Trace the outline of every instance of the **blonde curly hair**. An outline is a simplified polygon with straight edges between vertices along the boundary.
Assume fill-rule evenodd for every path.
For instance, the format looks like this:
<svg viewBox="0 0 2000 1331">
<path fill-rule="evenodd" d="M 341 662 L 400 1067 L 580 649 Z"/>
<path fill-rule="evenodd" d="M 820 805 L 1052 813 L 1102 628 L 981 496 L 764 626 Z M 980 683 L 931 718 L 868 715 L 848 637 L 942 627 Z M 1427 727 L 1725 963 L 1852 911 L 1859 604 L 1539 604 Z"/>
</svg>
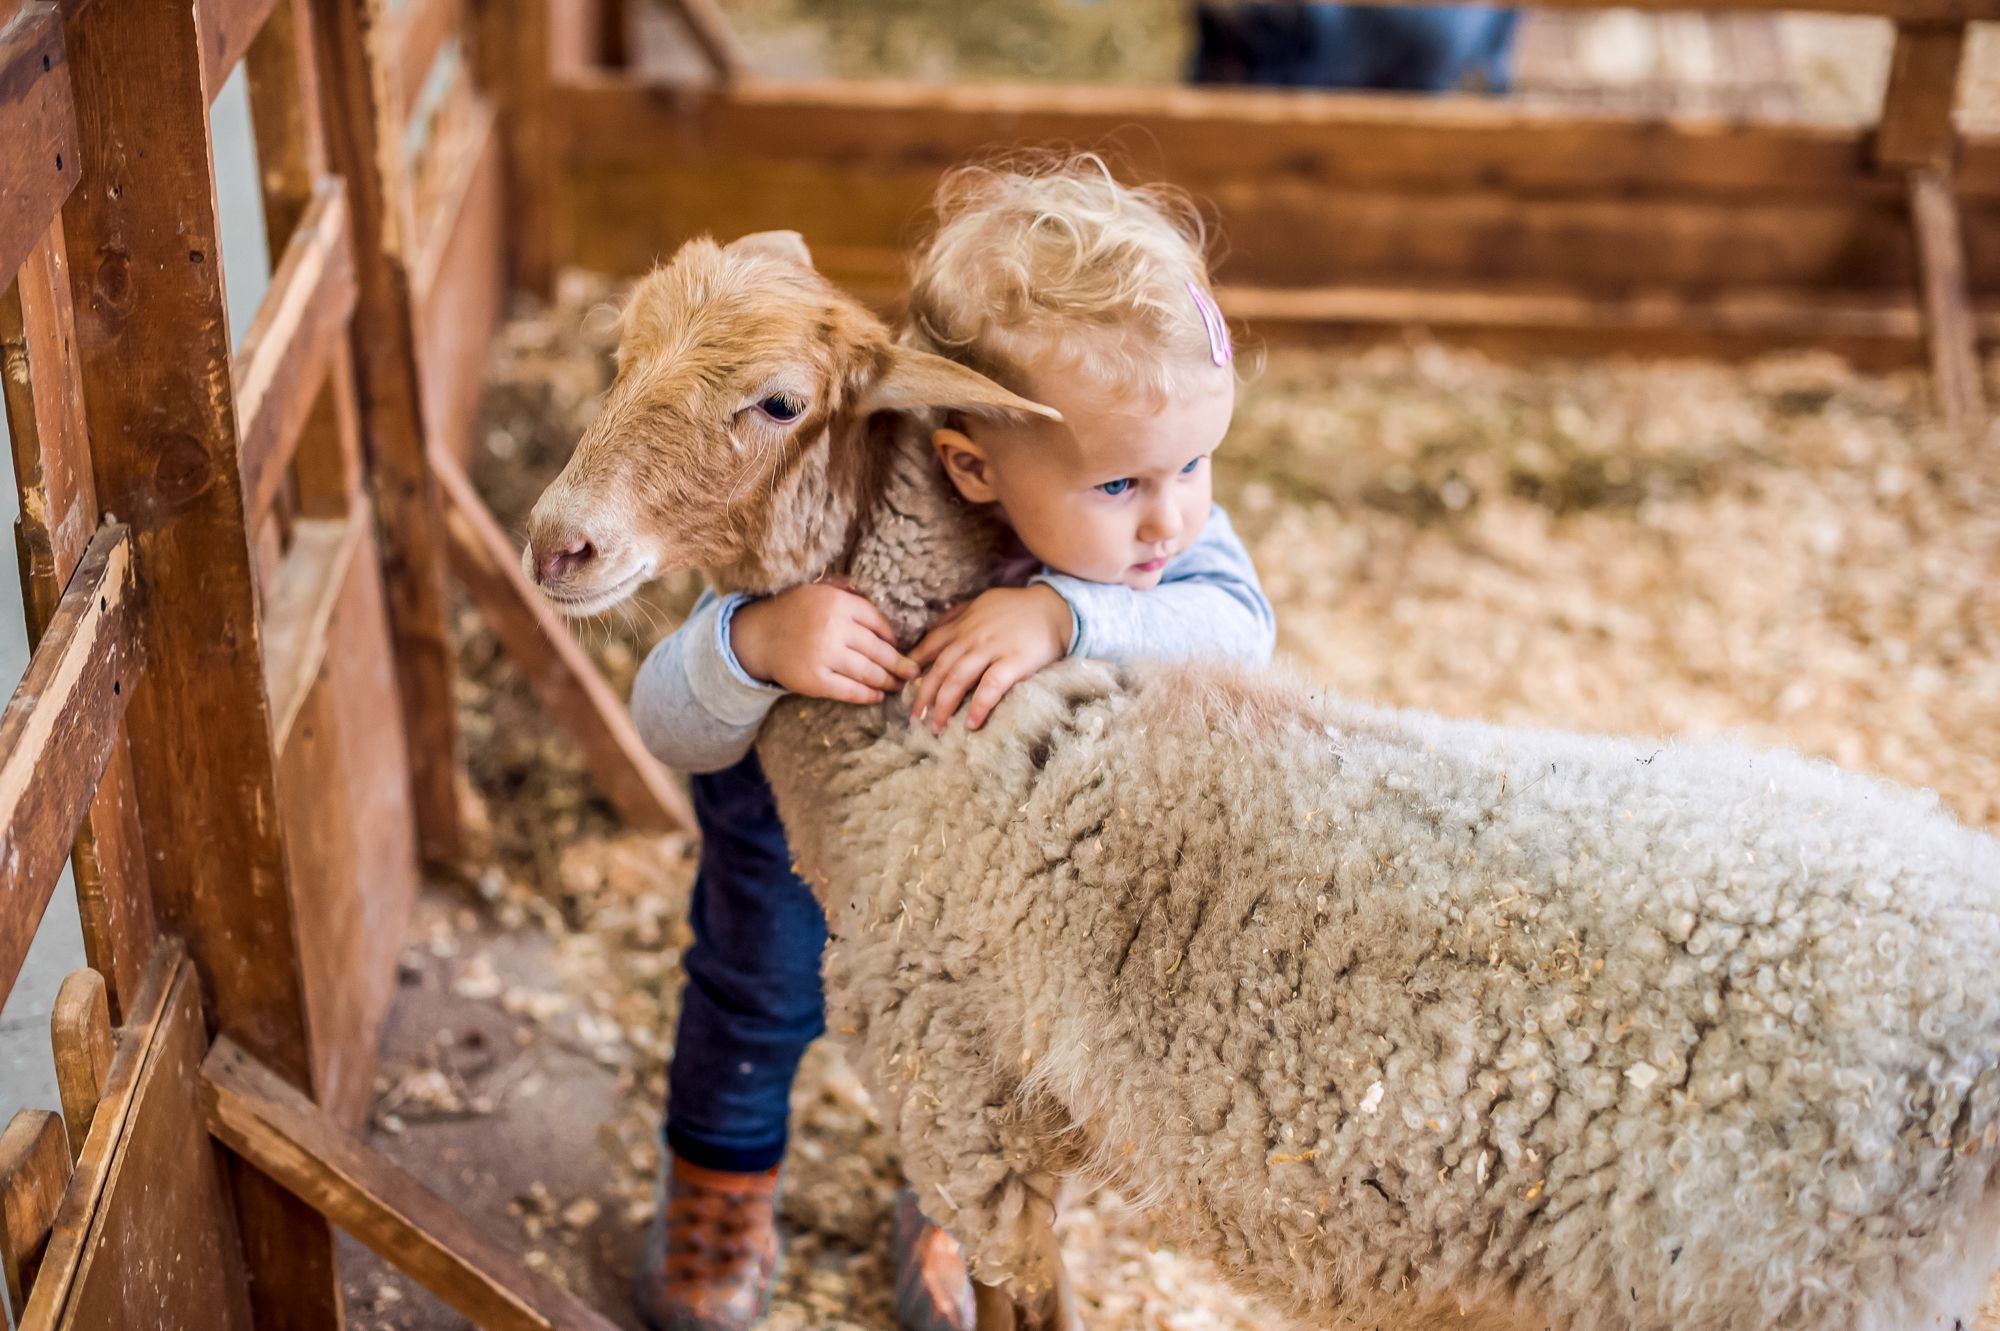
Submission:
<svg viewBox="0 0 2000 1331">
<path fill-rule="evenodd" d="M 934 200 L 937 228 L 917 258 L 909 305 L 908 340 L 968 365 L 1018 393 L 1033 370 L 1077 370 L 1121 399 L 1160 404 L 1175 397 L 1195 367 L 1211 365 L 1211 340 L 1190 284 L 1213 300 L 1206 260 L 1208 234 L 1197 208 L 1186 193 L 1167 185 L 1124 186 L 1097 155 L 1037 153 L 954 169 L 943 178 Z"/>
</svg>

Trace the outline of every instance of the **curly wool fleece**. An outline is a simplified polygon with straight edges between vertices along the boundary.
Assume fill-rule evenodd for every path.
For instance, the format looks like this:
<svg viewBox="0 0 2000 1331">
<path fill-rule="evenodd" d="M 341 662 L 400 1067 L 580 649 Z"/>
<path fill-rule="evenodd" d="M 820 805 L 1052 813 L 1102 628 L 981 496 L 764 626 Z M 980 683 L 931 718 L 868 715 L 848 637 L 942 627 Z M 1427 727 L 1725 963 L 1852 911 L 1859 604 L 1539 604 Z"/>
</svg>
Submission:
<svg viewBox="0 0 2000 1331">
<path fill-rule="evenodd" d="M 1166 1234 L 1317 1325 L 1796 1329 L 1966 1326 L 1995 1255 L 1994 1145 L 2000 1108 L 2000 843 L 1958 825 L 1933 798 L 1782 753 L 1513 730 L 1339 703 L 1278 679 L 1194 667 L 1125 671 L 1071 662 L 1016 688 L 982 733 L 911 728 L 897 702 L 864 711 L 803 702 L 780 710 L 762 740 L 786 821 L 835 931 L 825 964 L 831 1025 L 858 1037 L 857 1060 L 933 1209 L 992 1271 L 1034 1281 L 1007 1239 L 1022 1210 L 1046 1209 L 1053 1177 L 1075 1169 L 1141 1196 Z"/>
</svg>

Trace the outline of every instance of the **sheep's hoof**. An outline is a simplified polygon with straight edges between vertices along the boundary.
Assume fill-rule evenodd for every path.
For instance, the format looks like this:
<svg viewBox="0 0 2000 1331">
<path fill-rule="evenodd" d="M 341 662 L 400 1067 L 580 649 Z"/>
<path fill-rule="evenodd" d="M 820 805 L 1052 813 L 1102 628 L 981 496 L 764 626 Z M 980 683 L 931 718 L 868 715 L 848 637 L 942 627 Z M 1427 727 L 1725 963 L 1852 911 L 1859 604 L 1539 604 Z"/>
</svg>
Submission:
<svg viewBox="0 0 2000 1331">
<path fill-rule="evenodd" d="M 1066 1272 L 1059 1266 L 1056 1287 L 1021 1301 L 1004 1286 L 989 1285 L 974 1281 L 975 1331 L 1085 1331 Z"/>
</svg>

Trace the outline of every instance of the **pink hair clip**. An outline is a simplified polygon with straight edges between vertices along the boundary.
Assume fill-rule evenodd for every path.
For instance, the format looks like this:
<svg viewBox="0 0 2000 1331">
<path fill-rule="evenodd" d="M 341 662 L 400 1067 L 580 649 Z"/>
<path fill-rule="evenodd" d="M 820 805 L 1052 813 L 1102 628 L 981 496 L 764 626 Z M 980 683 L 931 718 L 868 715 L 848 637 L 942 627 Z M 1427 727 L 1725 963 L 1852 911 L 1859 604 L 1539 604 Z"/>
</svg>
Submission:
<svg viewBox="0 0 2000 1331">
<path fill-rule="evenodd" d="M 1197 282 L 1189 281 L 1187 287 L 1194 301 L 1207 333 L 1212 361 L 1217 366 L 1226 366 L 1233 361 L 1233 347 L 1225 321 L 1213 298 L 1205 292 Z"/>
</svg>

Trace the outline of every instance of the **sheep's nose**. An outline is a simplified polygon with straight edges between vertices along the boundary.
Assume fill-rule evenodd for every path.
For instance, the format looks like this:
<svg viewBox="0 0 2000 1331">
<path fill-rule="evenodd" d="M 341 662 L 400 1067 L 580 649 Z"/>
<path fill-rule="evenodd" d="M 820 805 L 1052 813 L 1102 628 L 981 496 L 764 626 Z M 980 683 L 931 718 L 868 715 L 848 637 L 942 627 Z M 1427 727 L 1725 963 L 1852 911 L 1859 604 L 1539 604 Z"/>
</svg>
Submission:
<svg viewBox="0 0 2000 1331">
<path fill-rule="evenodd" d="M 564 574 L 582 567 L 595 558 L 597 552 L 593 543 L 586 538 L 578 537 L 552 552 L 544 553 L 538 552 L 537 565 L 539 579 L 545 584 Z"/>
</svg>

